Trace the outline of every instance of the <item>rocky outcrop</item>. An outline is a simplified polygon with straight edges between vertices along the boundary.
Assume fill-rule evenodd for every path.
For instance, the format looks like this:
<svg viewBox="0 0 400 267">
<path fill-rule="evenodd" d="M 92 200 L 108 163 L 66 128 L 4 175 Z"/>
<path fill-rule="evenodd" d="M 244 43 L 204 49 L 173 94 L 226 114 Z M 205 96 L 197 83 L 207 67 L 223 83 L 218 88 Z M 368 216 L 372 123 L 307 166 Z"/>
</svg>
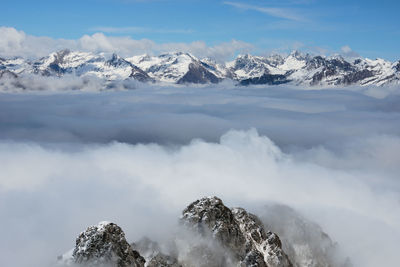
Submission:
<svg viewBox="0 0 400 267">
<path fill-rule="evenodd" d="M 107 222 L 102 222 L 97 225 L 88 227 L 85 231 L 80 234 L 76 240 L 76 244 L 70 259 L 59 258 L 59 261 L 66 263 L 66 265 L 91 266 L 104 266 L 127 267 L 144 267 L 145 261 L 144 259 L 137 251 L 133 250 L 125 238 L 125 234 L 120 227 L 113 223 Z"/>
<path fill-rule="evenodd" d="M 263 257 L 264 261 L 269 267 L 288 266 L 292 266 L 292 265 L 288 257 L 283 250 L 281 241 L 278 236 L 270 231 L 266 232 L 263 225 L 259 219 L 254 215 L 248 212 L 241 208 L 235 208 L 231 210 L 234 216 L 234 217 L 238 223 L 240 228 L 246 239 L 246 245 L 251 251 L 255 250 L 260 253 Z"/>
<path fill-rule="evenodd" d="M 143 82 L 151 81 L 152 80 L 147 73 L 142 70 L 141 69 L 122 58 L 118 56 L 118 55 L 114 53 L 111 58 L 105 62 L 106 65 L 111 67 L 118 68 L 131 68 L 131 72 L 129 76 L 129 78 L 130 78 Z"/>
<path fill-rule="evenodd" d="M 252 85 L 252 84 L 256 85 L 263 84 L 272 85 L 276 85 L 288 83 L 291 81 L 284 75 L 278 74 L 266 74 L 266 73 L 262 75 L 263 76 L 252 78 L 246 79 L 241 81 L 240 84 L 243 85 Z"/>
<path fill-rule="evenodd" d="M 97 225 L 89 227 L 77 237 L 75 248 L 58 259 L 58 266 L 156 267 L 228 267 L 232 266 L 243 267 L 351 267 L 350 261 L 339 253 L 337 246 L 319 226 L 305 219 L 293 210 L 288 207 L 280 205 L 271 205 L 266 207 L 260 218 L 242 208 L 228 208 L 218 197 L 206 197 L 193 202 L 183 210 L 180 220 L 182 226 L 172 239 L 162 246 L 148 238 L 144 238 L 134 243 L 128 244 L 120 227 L 113 223 L 107 222 L 102 222 Z"/>
<path fill-rule="evenodd" d="M 221 80 L 209 71 L 201 64 L 197 62 L 194 63 L 190 63 L 189 65 L 189 69 L 183 77 L 179 79 L 177 83 L 180 84 L 191 83 L 200 84 L 213 83 L 217 83 Z"/>
<path fill-rule="evenodd" d="M 245 238 L 230 209 L 226 207 L 220 199 L 215 197 L 210 197 L 206 198 L 203 198 L 192 203 L 183 211 L 181 219 L 184 225 L 190 227 L 202 235 L 206 235 L 211 231 L 213 238 L 217 239 L 224 246 L 228 248 L 239 258 L 243 257 L 245 254 Z"/>
<path fill-rule="evenodd" d="M 242 209 L 238 208 L 231 210 L 223 204 L 222 200 L 216 197 L 207 197 L 196 201 L 189 205 L 183 212 L 181 220 L 184 225 L 204 236 L 211 232 L 212 238 L 216 240 L 224 247 L 233 254 L 234 258 L 243 266 L 292 266 L 288 258 L 281 248 L 281 243 L 278 236 L 270 232 L 266 233 L 262 225 L 255 215 L 250 214 Z"/>
</svg>

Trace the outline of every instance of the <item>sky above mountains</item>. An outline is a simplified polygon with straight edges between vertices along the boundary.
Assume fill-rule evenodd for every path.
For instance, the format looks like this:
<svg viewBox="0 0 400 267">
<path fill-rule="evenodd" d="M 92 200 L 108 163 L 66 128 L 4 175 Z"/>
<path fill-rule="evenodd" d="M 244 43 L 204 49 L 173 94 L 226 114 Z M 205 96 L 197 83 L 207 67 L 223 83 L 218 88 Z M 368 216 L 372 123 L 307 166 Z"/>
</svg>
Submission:
<svg viewBox="0 0 400 267">
<path fill-rule="evenodd" d="M 122 37 L 135 40 L 150 40 L 158 44 L 169 44 L 173 43 L 188 44 L 199 41 L 210 47 L 218 46 L 222 43 L 230 43 L 237 46 L 236 40 L 241 42 L 241 49 L 257 54 L 267 54 L 273 52 L 285 52 L 295 49 L 322 54 L 343 53 L 357 53 L 363 56 L 373 58 L 379 57 L 393 61 L 399 59 L 398 44 L 400 40 L 400 21 L 398 17 L 400 2 L 395 0 L 379 1 L 366 0 L 362 1 L 350 0 L 327 1 L 309 0 L 262 0 L 254 1 L 178 0 L 77 0 L 61 1 L 41 0 L 37 1 L 19 0 L 3 0 L 0 26 L 14 28 L 32 36 L 42 36 L 58 39 L 78 40 L 83 37 L 101 33 L 109 37 Z"/>
</svg>

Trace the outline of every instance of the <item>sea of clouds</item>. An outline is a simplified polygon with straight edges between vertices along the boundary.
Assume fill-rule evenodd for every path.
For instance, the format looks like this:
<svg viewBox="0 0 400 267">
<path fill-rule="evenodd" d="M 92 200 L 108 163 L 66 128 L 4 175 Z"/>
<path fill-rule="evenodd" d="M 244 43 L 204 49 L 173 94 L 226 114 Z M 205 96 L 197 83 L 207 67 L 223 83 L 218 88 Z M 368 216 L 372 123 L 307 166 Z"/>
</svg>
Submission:
<svg viewBox="0 0 400 267">
<path fill-rule="evenodd" d="M 0 266 L 50 266 L 58 256 L 74 246 L 75 237 L 88 226 L 104 220 L 113 221 L 123 228 L 129 241 L 134 241 L 145 235 L 157 240 L 168 239 L 185 205 L 203 196 L 215 195 L 221 198 L 227 206 L 240 206 L 257 213 L 269 202 L 288 205 L 318 224 L 340 247 L 356 267 L 395 266 L 398 262 L 397 255 L 400 238 L 400 99 L 397 88 L 353 88 L 305 90 L 282 87 L 239 87 L 226 83 L 215 86 L 186 87 L 141 85 L 101 91 L 93 90 L 55 90 L 71 83 L 69 79 L 59 79 L 58 84 L 42 80 L 44 88 L 56 88 L 52 91 L 9 91 L 0 93 L 0 220 Z"/>
</svg>

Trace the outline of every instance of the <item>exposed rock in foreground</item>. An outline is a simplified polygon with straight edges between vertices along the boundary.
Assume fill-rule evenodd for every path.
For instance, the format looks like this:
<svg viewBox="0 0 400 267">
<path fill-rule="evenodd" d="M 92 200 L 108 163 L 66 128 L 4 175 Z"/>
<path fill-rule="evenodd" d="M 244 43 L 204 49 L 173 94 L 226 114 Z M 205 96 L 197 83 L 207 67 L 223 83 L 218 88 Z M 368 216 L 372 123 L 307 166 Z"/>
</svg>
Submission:
<svg viewBox="0 0 400 267">
<path fill-rule="evenodd" d="M 138 252 L 134 251 L 125 238 L 125 234 L 120 227 L 113 223 L 107 222 L 102 222 L 97 225 L 89 227 L 79 235 L 76 241 L 76 245 L 73 251 L 71 259 L 64 259 L 63 256 L 58 260 L 65 261 L 68 265 L 95 266 L 106 266 L 129 267 L 144 267 L 145 261 L 143 257 Z"/>
<path fill-rule="evenodd" d="M 180 220 L 182 228 L 167 245 L 163 250 L 158 243 L 146 238 L 130 244 L 125 240 L 125 235 L 118 225 L 108 222 L 102 222 L 95 226 L 91 226 L 77 237 L 75 248 L 69 252 L 58 258 L 58 266 L 153 267 L 226 267 L 230 266 L 245 267 L 342 267 L 351 266 L 348 260 L 343 261 L 335 255 L 335 245 L 325 233 L 317 226 L 304 220 L 297 214 L 289 208 L 281 206 L 275 210 L 268 208 L 261 220 L 256 216 L 241 208 L 229 208 L 224 205 L 221 199 L 214 197 L 206 197 L 192 203 L 184 209 Z M 278 234 L 283 236 L 282 240 Z"/>
<path fill-rule="evenodd" d="M 277 235 L 269 231 L 267 233 L 264 229 L 263 225 L 259 219 L 254 215 L 245 211 L 244 209 L 240 208 L 233 208 L 232 211 L 237 222 L 246 239 L 246 243 L 251 247 L 251 249 L 261 253 L 266 264 L 271 267 L 280 266 L 292 266 L 292 264 L 287 256 L 283 250 L 281 241 Z"/>
<path fill-rule="evenodd" d="M 292 265 L 288 257 L 282 249 L 281 241 L 277 235 L 270 232 L 266 233 L 262 224 L 258 218 L 254 215 L 246 212 L 244 209 L 236 208 L 232 210 L 226 207 L 220 199 L 216 197 L 208 197 L 196 201 L 189 205 L 184 211 L 181 219 L 184 225 L 196 230 L 200 234 L 205 235 L 210 231 L 213 238 L 219 241 L 222 246 L 229 250 L 241 266 L 253 266 L 288 267 Z"/>
</svg>

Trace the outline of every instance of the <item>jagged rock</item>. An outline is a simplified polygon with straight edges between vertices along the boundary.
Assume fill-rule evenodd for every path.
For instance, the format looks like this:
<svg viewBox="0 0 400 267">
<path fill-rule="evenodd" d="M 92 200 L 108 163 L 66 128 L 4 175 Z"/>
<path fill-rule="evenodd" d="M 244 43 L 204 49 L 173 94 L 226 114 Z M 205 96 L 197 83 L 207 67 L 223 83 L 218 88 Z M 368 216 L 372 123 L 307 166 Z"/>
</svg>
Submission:
<svg viewBox="0 0 400 267">
<path fill-rule="evenodd" d="M 199 84 L 212 83 L 217 83 L 225 79 L 232 79 L 243 85 L 258 84 L 275 85 L 289 83 L 297 85 L 318 86 L 336 86 L 357 84 L 362 86 L 375 85 L 379 86 L 391 84 L 400 84 L 400 62 L 391 62 L 380 59 L 357 58 L 350 61 L 340 56 L 327 57 L 323 56 L 313 56 L 295 51 L 288 55 L 272 55 L 267 57 L 247 55 L 239 55 L 234 61 L 217 64 L 213 59 L 199 59 L 188 53 L 177 52 L 164 54 L 157 56 L 142 55 L 124 59 L 115 54 L 110 58 L 104 53 L 92 53 L 73 51 L 65 49 L 38 60 L 32 61 L 21 58 L 5 59 L 0 59 L 0 70 L 8 70 L 18 75 L 35 74 L 60 77 L 67 74 L 78 76 L 94 76 L 107 81 L 117 81 L 132 79 L 144 82 L 160 82 L 184 84 L 193 83 Z"/>
<path fill-rule="evenodd" d="M 241 267 L 268 267 L 264 259 L 264 256 L 257 250 L 251 250 L 251 251 L 247 253 L 245 257 L 240 264 Z"/>
<path fill-rule="evenodd" d="M 214 197 L 207 197 L 196 201 L 189 205 L 183 212 L 181 219 L 184 225 L 188 226 L 203 235 L 207 235 L 207 231 L 211 231 L 212 237 L 218 241 L 224 247 L 231 251 L 241 266 L 248 266 L 291 267 L 292 265 L 289 259 L 282 249 L 282 245 L 278 236 L 270 232 L 266 233 L 261 222 L 255 215 L 247 213 L 244 209 L 238 208 L 231 210 L 225 206 L 220 198 Z"/>
<path fill-rule="evenodd" d="M 238 259 L 243 259 L 245 254 L 245 243 L 246 241 L 230 209 L 223 204 L 222 200 L 216 197 L 207 197 L 196 201 L 189 205 L 183 212 L 181 219 L 184 225 L 194 228 L 199 234 L 206 235 L 210 231 L 215 239 L 216 239 L 224 246 L 230 249 Z"/>
<path fill-rule="evenodd" d="M 344 76 L 343 79 L 338 83 L 343 83 L 348 85 L 353 84 L 360 81 L 370 77 L 373 77 L 374 73 L 371 70 L 365 69 L 360 71 L 350 73 Z"/>
<path fill-rule="evenodd" d="M 337 246 L 319 226 L 305 219 L 289 207 L 278 205 L 271 205 L 266 208 L 261 220 L 256 215 L 252 214 L 241 208 L 234 208 L 230 209 L 223 204 L 222 200 L 216 197 L 206 197 L 193 202 L 183 211 L 180 221 L 185 226 L 168 244 L 166 251 L 161 251 L 159 244 L 146 237 L 129 245 L 121 228 L 115 224 L 107 222 L 102 222 L 95 226 L 88 227 L 86 231 L 82 232 L 77 239 L 75 248 L 58 259 L 58 266 L 97 266 L 144 267 L 147 261 L 146 267 L 228 267 L 232 266 L 249 267 L 351 267 L 350 260 L 339 253 Z"/>
<path fill-rule="evenodd" d="M 266 74 L 266 73 L 262 75 L 263 76 L 252 78 L 246 79 L 241 81 L 240 84 L 242 85 L 246 85 L 255 84 L 255 85 L 259 84 L 276 85 L 288 83 L 290 82 L 285 75 L 277 74 Z"/>
<path fill-rule="evenodd" d="M 221 80 L 212 73 L 206 69 L 203 65 L 196 62 L 197 63 L 190 63 L 188 72 L 181 78 L 179 79 L 177 83 L 179 84 L 192 83 L 200 84 L 211 83 L 217 83 Z"/>
<path fill-rule="evenodd" d="M 281 242 L 278 236 L 274 233 L 265 231 L 263 225 L 259 219 L 254 215 L 245 211 L 244 209 L 240 208 L 233 208 L 232 211 L 235 218 L 239 224 L 241 230 L 245 235 L 248 246 L 250 246 L 252 250 L 256 250 L 262 255 L 264 260 L 269 267 L 282 267 L 286 266 L 288 267 L 292 266 L 292 265 L 288 257 L 283 250 Z"/>
<path fill-rule="evenodd" d="M 144 267 L 145 261 L 143 257 L 138 252 L 133 250 L 126 240 L 125 235 L 120 227 L 113 223 L 107 222 L 102 222 L 97 225 L 89 227 L 79 235 L 76 241 L 76 245 L 72 253 L 71 263 L 86 266 L 105 266 L 103 265 L 121 267 Z"/>
<path fill-rule="evenodd" d="M 142 82 L 146 82 L 152 80 L 147 73 L 131 63 L 120 57 L 116 54 L 114 53 L 111 58 L 110 60 L 106 61 L 105 65 L 117 68 L 124 68 L 129 67 L 132 69 L 130 74 L 129 77 Z"/>
</svg>

